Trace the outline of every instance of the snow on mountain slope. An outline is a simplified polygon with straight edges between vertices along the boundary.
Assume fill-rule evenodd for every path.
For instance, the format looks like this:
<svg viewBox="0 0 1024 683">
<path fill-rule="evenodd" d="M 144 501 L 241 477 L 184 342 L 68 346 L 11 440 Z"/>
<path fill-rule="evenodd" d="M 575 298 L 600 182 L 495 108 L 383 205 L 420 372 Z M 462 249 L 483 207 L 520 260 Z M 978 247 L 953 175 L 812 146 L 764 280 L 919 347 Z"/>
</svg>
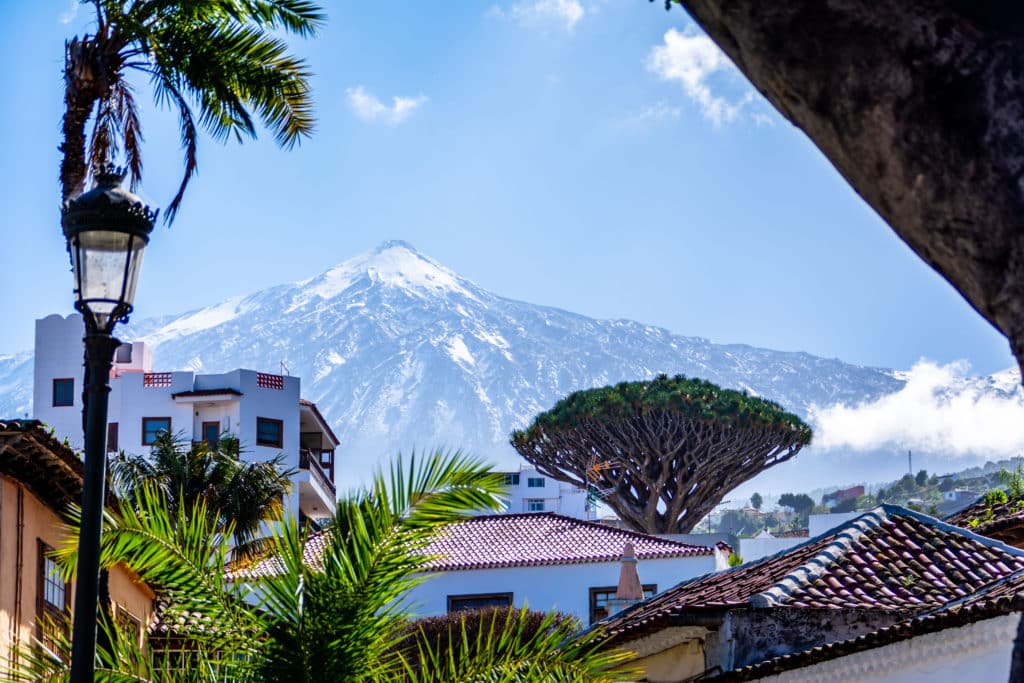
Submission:
<svg viewBox="0 0 1024 683">
<path fill-rule="evenodd" d="M 439 445 L 463 448 L 508 466 L 517 460 L 507 441 L 508 433 L 573 390 L 668 373 L 696 376 L 772 399 L 804 416 L 813 405 L 858 404 L 901 390 L 906 379 L 889 370 L 857 366 L 806 354 L 774 351 L 742 345 L 723 345 L 626 320 L 596 320 L 562 310 L 506 299 L 486 291 L 403 243 L 395 240 L 299 283 L 281 285 L 176 317 L 133 322 L 120 333 L 123 339 L 143 339 L 154 345 L 154 368 L 222 372 L 239 366 L 277 373 L 283 361 L 291 374 L 301 377 L 304 396 L 317 402 L 343 442 L 341 455 L 349 473 L 359 477 L 384 455 Z M 16 389 L 0 393 L 0 411 L 21 414 L 31 391 L 31 362 L 0 360 L 0 383 Z M 1000 389 L 1000 378 L 989 380 L 993 391 Z"/>
</svg>

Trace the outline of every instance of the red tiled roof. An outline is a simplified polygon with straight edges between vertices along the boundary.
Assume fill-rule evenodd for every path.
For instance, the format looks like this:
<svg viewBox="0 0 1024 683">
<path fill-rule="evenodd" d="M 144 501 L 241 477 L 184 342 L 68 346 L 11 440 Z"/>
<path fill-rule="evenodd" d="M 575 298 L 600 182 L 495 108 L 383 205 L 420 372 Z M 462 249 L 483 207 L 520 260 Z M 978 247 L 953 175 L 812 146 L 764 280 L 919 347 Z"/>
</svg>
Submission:
<svg viewBox="0 0 1024 683">
<path fill-rule="evenodd" d="M 633 543 L 636 557 L 641 560 L 687 557 L 710 556 L 715 552 L 713 548 L 682 543 L 551 513 L 522 513 L 474 517 L 449 525 L 441 530 L 423 552 L 434 558 L 426 566 L 429 571 L 448 571 L 618 561 L 626 542 Z M 305 550 L 305 562 L 311 566 L 319 566 L 326 543 L 325 531 L 309 537 Z M 232 574 L 232 578 L 249 578 L 269 575 L 277 570 L 279 564 L 275 558 L 269 558 Z"/>
<path fill-rule="evenodd" d="M 997 539 L 1010 544 L 1017 545 L 1024 541 L 1024 499 L 1017 498 L 989 507 L 985 502 L 979 501 L 947 517 L 946 522 L 968 529 L 977 533 Z"/>
<path fill-rule="evenodd" d="M 38 498 L 60 514 L 65 515 L 69 504 L 80 502 L 84 468 L 82 462 L 72 449 L 58 440 L 38 420 L 0 420 L 0 475 L 10 476 L 26 486 Z M 113 502 L 113 497 L 108 491 L 108 502 Z"/>
<path fill-rule="evenodd" d="M 632 543 L 638 560 L 713 555 L 712 547 L 691 545 L 550 513 L 524 513 L 476 517 L 450 525 L 438 533 L 428 548 L 427 554 L 441 557 L 427 566 L 438 571 L 613 561 L 618 560 L 626 543 Z"/>
<path fill-rule="evenodd" d="M 614 639 L 634 638 L 662 627 L 675 615 L 697 610 L 779 606 L 784 607 L 838 608 L 924 611 L 965 597 L 1024 568 L 1024 552 L 902 507 L 885 505 L 879 507 L 804 544 L 756 562 L 684 582 L 603 622 L 607 633 Z"/>
<path fill-rule="evenodd" d="M 830 660 L 915 637 L 1024 610 L 1024 572 L 1018 572 L 962 600 L 947 604 L 933 611 L 851 639 L 840 641 L 777 657 L 732 671 L 724 672 L 706 680 L 727 683 L 758 680 L 764 677 Z"/>
</svg>

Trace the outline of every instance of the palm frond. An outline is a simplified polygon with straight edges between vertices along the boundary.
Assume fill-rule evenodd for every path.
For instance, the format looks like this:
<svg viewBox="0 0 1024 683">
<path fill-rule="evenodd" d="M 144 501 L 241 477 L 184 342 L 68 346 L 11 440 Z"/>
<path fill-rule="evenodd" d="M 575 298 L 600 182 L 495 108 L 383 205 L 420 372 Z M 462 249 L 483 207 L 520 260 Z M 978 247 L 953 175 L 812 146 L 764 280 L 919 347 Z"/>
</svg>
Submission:
<svg viewBox="0 0 1024 683">
<path fill-rule="evenodd" d="M 556 681 L 568 683 L 638 681 L 638 673 L 622 667 L 634 655 L 616 650 L 599 650 L 598 634 L 592 633 L 574 638 L 578 625 L 574 620 L 552 612 L 543 615 L 539 624 L 533 622 L 534 615 L 526 607 L 463 613 L 457 624 L 449 625 L 448 632 L 432 638 L 422 631 L 415 632 L 416 657 L 407 669 L 405 680 L 409 683 L 445 683 L 452 681 L 471 683 L 524 683 L 536 681 Z"/>
</svg>

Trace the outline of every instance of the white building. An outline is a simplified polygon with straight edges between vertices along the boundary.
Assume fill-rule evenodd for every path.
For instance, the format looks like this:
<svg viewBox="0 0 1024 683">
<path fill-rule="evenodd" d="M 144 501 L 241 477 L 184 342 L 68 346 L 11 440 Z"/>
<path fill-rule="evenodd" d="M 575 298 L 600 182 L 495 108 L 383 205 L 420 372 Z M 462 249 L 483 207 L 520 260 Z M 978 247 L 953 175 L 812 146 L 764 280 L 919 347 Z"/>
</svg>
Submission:
<svg viewBox="0 0 1024 683">
<path fill-rule="evenodd" d="M 587 490 L 544 476 L 531 467 L 524 467 L 517 471 L 500 473 L 504 476 L 509 497 L 506 512 L 512 513 L 535 512 L 552 512 L 579 519 L 593 521 L 597 519 L 597 508 L 596 499 L 589 498 Z"/>
<path fill-rule="evenodd" d="M 108 419 L 108 452 L 143 453 L 163 430 L 195 442 L 214 441 L 225 432 L 239 438 L 243 459 L 266 461 L 283 452 L 286 467 L 298 470 L 286 508 L 300 518 L 322 518 L 333 514 L 335 499 L 335 450 L 340 443 L 314 404 L 300 398 L 300 378 L 240 369 L 221 374 L 197 374 L 192 371 L 152 372 L 152 354 L 143 341 L 119 346 L 112 371 Z M 83 323 L 80 316 L 51 315 L 36 322 L 34 393 L 34 417 L 54 428 L 58 438 L 66 437 L 74 448 L 82 448 Z"/>
<path fill-rule="evenodd" d="M 590 624 L 607 616 L 619 584 L 623 551 L 628 543 L 632 545 L 644 594 L 651 596 L 688 579 L 727 568 L 727 550 L 678 542 L 549 513 L 526 513 L 474 517 L 448 525 L 438 532 L 422 553 L 429 556 L 427 580 L 413 588 L 407 597 L 419 616 L 433 616 L 459 610 L 510 605 L 542 611 L 556 610 L 575 616 L 583 624 Z M 233 578 L 242 579 L 265 576 L 279 570 L 280 564 L 275 557 L 242 568 Z M 306 563 L 318 566 L 327 543 L 323 532 L 310 536 L 305 549 Z"/>
</svg>

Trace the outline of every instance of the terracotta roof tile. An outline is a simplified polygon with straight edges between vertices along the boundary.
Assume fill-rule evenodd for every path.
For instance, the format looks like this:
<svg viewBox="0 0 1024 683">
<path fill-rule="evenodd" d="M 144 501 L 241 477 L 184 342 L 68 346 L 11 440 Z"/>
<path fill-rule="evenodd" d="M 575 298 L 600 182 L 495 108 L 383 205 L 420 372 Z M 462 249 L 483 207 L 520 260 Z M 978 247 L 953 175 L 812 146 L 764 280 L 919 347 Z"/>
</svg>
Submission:
<svg viewBox="0 0 1024 683">
<path fill-rule="evenodd" d="M 685 557 L 712 556 L 714 548 L 682 543 L 551 513 L 524 513 L 474 517 L 447 526 L 439 532 L 423 553 L 436 558 L 427 563 L 428 570 L 447 571 L 617 561 L 626 543 L 632 543 L 638 560 Z M 311 566 L 319 566 L 326 542 L 325 531 L 310 537 L 305 548 L 305 562 Z M 280 566 L 273 557 L 231 574 L 234 578 L 263 576 L 273 573 Z"/>
<path fill-rule="evenodd" d="M 959 599 L 1024 568 L 1024 552 L 898 506 L 882 506 L 792 549 L 734 569 L 686 581 L 603 622 L 606 632 L 615 640 L 638 637 L 665 625 L 674 615 L 696 610 L 747 606 L 762 607 L 802 607 L 895 610 L 928 610 Z"/>
<path fill-rule="evenodd" d="M 945 518 L 945 522 L 1015 545 L 1024 541 L 1024 499 L 1013 499 L 990 507 L 981 500 Z"/>
<path fill-rule="evenodd" d="M 927 613 L 860 636 L 773 658 L 735 670 L 712 676 L 706 680 L 721 683 L 735 683 L 758 680 L 764 677 L 808 666 L 915 637 L 1024 610 L 1024 571 L 1001 579 L 959 601 L 951 602 Z"/>
</svg>

